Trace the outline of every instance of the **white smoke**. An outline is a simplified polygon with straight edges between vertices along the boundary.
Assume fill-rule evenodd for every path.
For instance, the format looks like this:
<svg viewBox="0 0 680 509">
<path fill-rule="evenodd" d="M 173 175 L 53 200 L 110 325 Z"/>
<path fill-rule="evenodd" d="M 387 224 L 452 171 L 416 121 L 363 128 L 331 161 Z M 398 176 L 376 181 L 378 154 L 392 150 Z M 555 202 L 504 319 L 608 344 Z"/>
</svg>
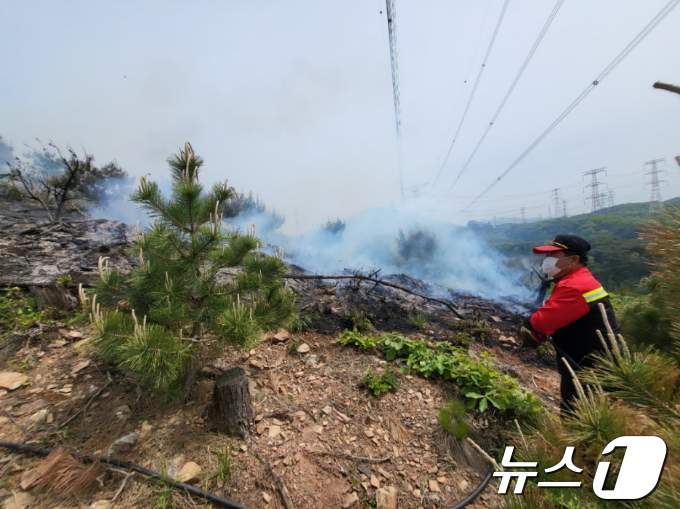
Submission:
<svg viewBox="0 0 680 509">
<path fill-rule="evenodd" d="M 403 273 L 455 291 L 500 300 L 509 299 L 527 301 L 532 292 L 521 283 L 524 274 L 506 266 L 502 256 L 486 244 L 468 229 L 430 218 L 411 210 L 397 208 L 378 208 L 364 211 L 344 222 L 344 227 L 335 232 L 322 226 L 301 235 L 285 235 L 277 228 L 271 229 L 271 212 L 246 213 L 229 221 L 243 230 L 255 223 L 258 237 L 269 245 L 283 248 L 287 260 L 315 273 L 337 273 L 346 269 L 365 271 L 380 269 L 382 274 Z"/>
</svg>

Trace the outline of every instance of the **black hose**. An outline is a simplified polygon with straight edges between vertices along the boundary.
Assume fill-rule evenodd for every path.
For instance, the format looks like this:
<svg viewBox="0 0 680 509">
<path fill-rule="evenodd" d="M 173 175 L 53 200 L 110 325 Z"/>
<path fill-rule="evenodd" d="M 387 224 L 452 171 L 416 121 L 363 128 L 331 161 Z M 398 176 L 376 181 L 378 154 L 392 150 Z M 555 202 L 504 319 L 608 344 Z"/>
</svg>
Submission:
<svg viewBox="0 0 680 509">
<path fill-rule="evenodd" d="M 163 477 L 161 474 L 125 460 L 81 453 L 74 451 L 70 451 L 73 456 L 85 462 L 94 463 L 102 463 L 138 473 L 150 478 L 156 479 L 176 489 L 187 492 L 210 502 L 219 507 L 230 509 L 247 509 L 246 507 L 232 500 L 218 496 L 200 489 L 195 486 Z M 28 453 L 40 456 L 48 456 L 53 450 L 28 444 L 0 441 L 0 448 L 3 448 L 22 453 Z"/>
<path fill-rule="evenodd" d="M 473 491 L 465 498 L 457 503 L 448 509 L 461 509 L 465 507 L 476 499 L 487 486 L 493 476 L 494 470 L 493 468 L 490 468 L 486 475 Z"/>
<path fill-rule="evenodd" d="M 150 478 L 156 479 L 176 489 L 188 492 L 221 507 L 229 509 L 247 509 L 246 507 L 236 502 L 202 490 L 192 485 L 172 480 L 164 477 L 159 473 L 125 460 L 81 453 L 74 451 L 70 451 L 73 456 L 85 462 L 94 463 L 98 462 L 136 472 Z M 0 441 L 0 447 L 21 453 L 27 453 L 39 456 L 48 456 L 54 449 L 44 448 L 28 444 Z M 461 509 L 465 507 L 477 498 L 489 483 L 495 470 L 491 467 L 486 475 L 473 491 L 467 496 L 449 509 Z"/>
</svg>

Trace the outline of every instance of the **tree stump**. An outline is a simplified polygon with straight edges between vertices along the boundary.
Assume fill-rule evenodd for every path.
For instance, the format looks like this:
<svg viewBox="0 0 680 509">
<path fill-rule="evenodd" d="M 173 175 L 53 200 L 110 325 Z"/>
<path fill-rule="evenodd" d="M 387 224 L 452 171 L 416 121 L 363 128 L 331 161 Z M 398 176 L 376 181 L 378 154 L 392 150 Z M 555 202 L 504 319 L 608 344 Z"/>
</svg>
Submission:
<svg viewBox="0 0 680 509">
<path fill-rule="evenodd" d="M 253 422 L 254 416 L 249 389 L 248 379 L 243 369 L 239 367 L 232 367 L 218 377 L 213 390 L 213 397 L 211 405 L 208 410 L 208 425 L 211 430 L 225 433 L 243 438 L 247 435 L 248 429 Z"/>
</svg>

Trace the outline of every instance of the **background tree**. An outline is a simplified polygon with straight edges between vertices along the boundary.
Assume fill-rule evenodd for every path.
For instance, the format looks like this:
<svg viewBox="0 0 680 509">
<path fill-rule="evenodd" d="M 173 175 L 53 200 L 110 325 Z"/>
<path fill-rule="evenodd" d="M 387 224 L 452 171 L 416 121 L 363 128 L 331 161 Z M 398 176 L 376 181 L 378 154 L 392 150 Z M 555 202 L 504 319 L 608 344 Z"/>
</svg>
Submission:
<svg viewBox="0 0 680 509">
<path fill-rule="evenodd" d="M 113 161 L 101 167 L 95 166 L 93 155 L 85 154 L 81 157 L 73 149 L 68 148 L 65 153 L 53 143 L 49 144 L 23 158 L 16 158 L 9 165 L 9 180 L 20 197 L 37 202 L 46 211 L 49 222 L 58 222 L 70 207 L 75 208 L 92 203 L 100 203 L 106 200 L 108 187 L 113 182 L 127 179 L 127 174 Z"/>
<path fill-rule="evenodd" d="M 105 258 L 100 265 L 100 280 L 93 305 L 93 317 L 99 333 L 96 343 L 102 353 L 120 367 L 137 373 L 145 384 L 158 390 L 174 389 L 184 380 L 188 389 L 197 365 L 211 339 L 226 340 L 242 345 L 248 345 L 256 341 L 262 331 L 276 328 L 287 323 L 293 316 L 293 296 L 284 287 L 281 276 L 287 270 L 281 260 L 257 252 L 258 240 L 251 234 L 223 230 L 222 211 L 234 192 L 227 182 L 215 184 L 210 192 L 205 193 L 198 177 L 203 162 L 188 142 L 179 153 L 168 160 L 172 178 L 172 193 L 169 199 L 163 197 L 157 184 L 143 178 L 132 200 L 142 205 L 156 221 L 141 236 L 133 248 L 139 260 L 138 266 L 128 275 L 107 267 Z"/>
<path fill-rule="evenodd" d="M 652 256 L 653 278 L 655 282 L 651 302 L 660 315 L 661 319 L 668 323 L 668 332 L 670 339 L 674 344 L 675 355 L 680 359 L 680 251 L 678 247 L 680 243 L 680 206 L 667 206 L 662 216 L 649 224 L 643 231 L 641 237 L 647 241 L 647 249 Z M 665 344 L 665 349 L 671 350 L 671 344 Z"/>
</svg>

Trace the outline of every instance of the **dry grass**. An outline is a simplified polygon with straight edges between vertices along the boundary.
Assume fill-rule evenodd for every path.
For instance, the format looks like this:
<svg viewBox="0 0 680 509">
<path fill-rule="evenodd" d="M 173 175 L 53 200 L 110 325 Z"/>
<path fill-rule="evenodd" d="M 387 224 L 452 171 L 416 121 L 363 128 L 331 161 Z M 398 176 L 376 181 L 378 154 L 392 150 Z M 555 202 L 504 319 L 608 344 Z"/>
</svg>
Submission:
<svg viewBox="0 0 680 509">
<path fill-rule="evenodd" d="M 27 473 L 22 483 L 27 488 L 31 487 L 42 488 L 55 493 L 66 496 L 79 495 L 87 492 L 95 486 L 97 478 L 102 470 L 100 465 L 96 463 L 85 465 L 64 449 L 56 448 L 33 469 Z"/>
</svg>

